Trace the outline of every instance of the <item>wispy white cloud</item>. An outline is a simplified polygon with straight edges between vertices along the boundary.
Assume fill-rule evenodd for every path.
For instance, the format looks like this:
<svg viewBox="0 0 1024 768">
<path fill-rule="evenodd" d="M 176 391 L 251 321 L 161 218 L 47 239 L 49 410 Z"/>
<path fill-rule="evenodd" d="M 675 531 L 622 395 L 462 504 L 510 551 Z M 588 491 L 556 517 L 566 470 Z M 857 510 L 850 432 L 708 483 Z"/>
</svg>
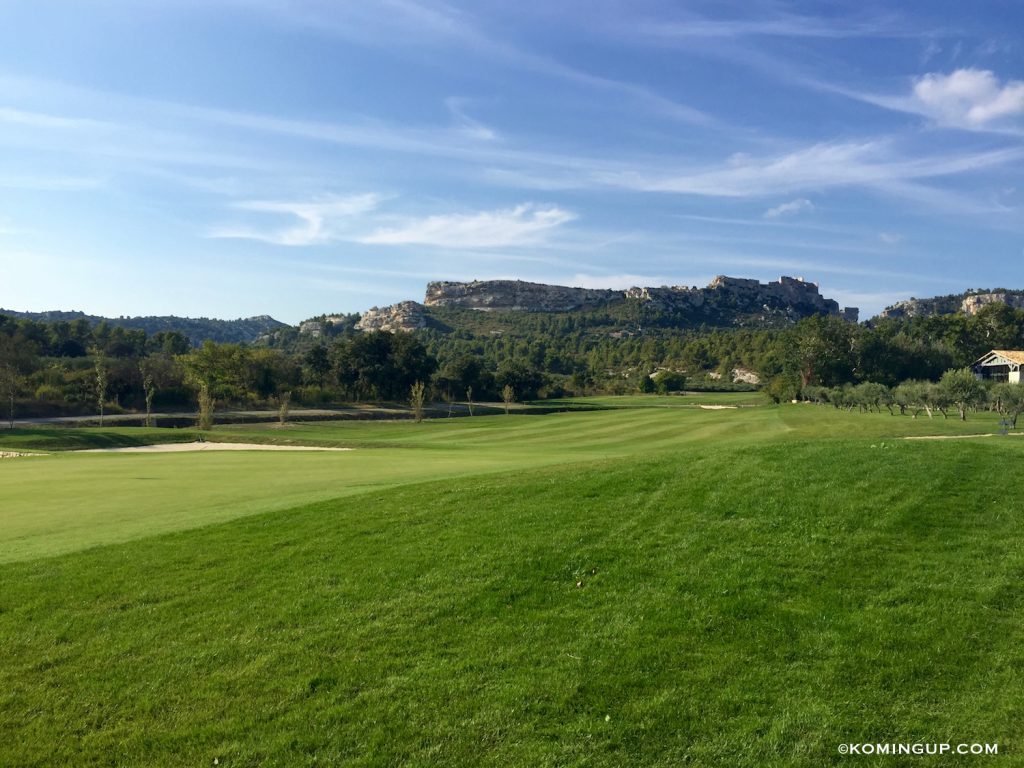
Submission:
<svg viewBox="0 0 1024 768">
<path fill-rule="evenodd" d="M 919 31 L 912 31 L 892 18 L 875 18 L 866 20 L 851 18 L 831 19 L 806 15 L 777 12 L 760 18 L 740 18 L 726 19 L 689 15 L 683 18 L 670 20 L 662 19 L 642 22 L 634 25 L 634 31 L 654 37 L 681 39 L 709 38 L 713 39 L 755 37 L 808 38 L 839 39 L 864 37 L 879 38 L 899 38 L 920 34 Z"/>
<path fill-rule="evenodd" d="M 0 176 L 0 188 L 16 189 L 30 191 L 77 191 L 95 189 L 104 185 L 104 179 L 93 177 L 61 176 Z"/>
<path fill-rule="evenodd" d="M 42 112 L 4 107 L 0 107 L 0 123 L 47 129 L 74 129 L 112 127 L 110 123 L 90 118 L 55 115 Z"/>
<path fill-rule="evenodd" d="M 736 158 L 712 168 L 655 173 L 632 170 L 620 173 L 595 174 L 593 180 L 628 189 L 728 198 L 761 197 L 775 194 L 848 187 L 883 189 L 892 193 L 915 198 L 916 186 L 898 183 L 980 171 L 1024 160 L 1024 147 L 906 157 L 895 152 L 890 142 L 883 140 L 817 144 L 780 155 Z"/>
<path fill-rule="evenodd" d="M 817 87 L 890 110 L 918 115 L 927 118 L 938 126 L 1024 137 L 1024 130 L 1020 126 L 1020 118 L 1024 117 L 1024 81 L 1010 80 L 1002 82 L 992 70 L 961 68 L 948 74 L 928 73 L 913 80 L 909 92 L 894 95 L 873 93 L 837 85 L 815 82 Z"/>
<path fill-rule="evenodd" d="M 248 201 L 235 204 L 234 208 L 243 211 L 287 216 L 300 220 L 297 225 L 282 228 L 262 229 L 245 226 L 224 226 L 216 228 L 207 234 L 212 238 L 248 239 L 286 246 L 307 246 L 328 243 L 344 236 L 353 218 L 377 208 L 381 198 L 373 193 L 346 197 L 333 197 L 310 202 L 278 201 Z"/>
<path fill-rule="evenodd" d="M 471 117 L 465 112 L 466 99 L 455 97 L 449 97 L 445 103 L 456 122 L 459 131 L 469 138 L 482 141 L 494 141 L 499 137 L 494 129 Z"/>
<path fill-rule="evenodd" d="M 487 248 L 539 243 L 556 228 L 576 218 L 575 214 L 554 206 L 543 208 L 530 204 L 523 204 L 512 208 L 466 214 L 448 214 L 408 220 L 397 226 L 380 228 L 370 234 L 357 239 L 362 243 L 384 245 L 402 245 L 413 244 L 455 248 Z"/>
<path fill-rule="evenodd" d="M 511 141 L 466 141 L 463 130 L 449 127 L 417 128 L 374 121 L 358 124 L 295 119 L 106 94 L 43 82 L 36 84 L 75 103 L 105 103 L 119 113 L 146 114 L 179 127 L 174 133 L 148 131 L 147 127 L 126 123 L 114 137 L 88 144 L 89 153 L 123 158 L 127 163 L 248 168 L 267 171 L 273 158 L 239 156 L 237 147 L 203 146 L 203 142 L 184 142 L 182 137 L 203 134 L 208 126 L 287 137 L 295 141 L 310 141 L 427 157 L 436 156 L 458 159 L 489 181 L 536 189 L 616 189 L 737 198 L 807 193 L 833 187 L 860 186 L 911 199 L 925 206 L 938 201 L 943 209 L 950 209 L 950 195 L 910 181 L 996 168 L 1020 161 L 1024 156 L 1021 146 L 974 152 L 964 148 L 924 156 L 916 146 L 900 147 L 886 138 L 819 143 L 776 155 L 735 154 L 717 166 L 672 168 L 677 157 L 632 157 L 627 154 L 598 158 L 526 147 Z M 65 151 L 83 146 L 77 128 L 90 117 L 49 115 L 68 128 Z M 21 92 L 31 83 L 0 77 L 0 97 L 10 82 Z M 484 126 L 476 129 L 481 139 L 490 129 Z M 962 210 L 978 209 L 976 202 Z"/>
<path fill-rule="evenodd" d="M 513 44 L 506 35 L 489 32 L 480 22 L 478 15 L 467 13 L 449 3 L 418 0 L 382 0 L 353 3 L 326 3 L 319 1 L 285 2 L 281 0 L 218 0 L 223 4 L 235 5 L 273 15 L 276 20 L 344 38 L 363 45 L 381 45 L 393 48 L 397 39 L 414 46 L 456 46 L 486 60 L 545 77 L 619 95 L 673 120 L 690 124 L 724 127 L 704 111 L 669 97 L 644 84 L 593 73 Z"/>
<path fill-rule="evenodd" d="M 779 205 L 769 209 L 763 213 L 764 218 L 771 219 L 786 215 L 799 213 L 813 210 L 814 206 L 812 202 L 805 198 L 800 198 Z"/>
<path fill-rule="evenodd" d="M 900 243 L 904 240 L 903 235 L 897 233 L 881 232 L 878 237 L 884 243 L 888 245 L 895 245 Z"/>
<path fill-rule="evenodd" d="M 931 60 L 942 52 L 942 46 L 934 39 L 930 39 L 925 44 L 920 55 L 920 63 L 923 65 L 927 65 Z"/>
</svg>

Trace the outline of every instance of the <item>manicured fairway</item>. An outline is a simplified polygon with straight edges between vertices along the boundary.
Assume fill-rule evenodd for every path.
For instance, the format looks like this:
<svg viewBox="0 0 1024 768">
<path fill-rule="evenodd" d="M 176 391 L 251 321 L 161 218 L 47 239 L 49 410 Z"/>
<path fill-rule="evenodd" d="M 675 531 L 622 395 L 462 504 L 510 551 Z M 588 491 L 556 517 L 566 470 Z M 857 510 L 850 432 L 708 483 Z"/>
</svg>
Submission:
<svg viewBox="0 0 1024 768">
<path fill-rule="evenodd" d="M 685 394 L 661 395 L 638 395 L 600 396 L 573 398 L 563 401 L 538 401 L 548 406 L 563 402 L 569 405 L 581 406 L 616 407 L 698 407 L 702 405 L 728 405 L 737 406 L 767 405 L 769 401 L 766 395 L 757 391 L 749 392 L 689 392 Z"/>
<path fill-rule="evenodd" d="M 757 408 L 712 411 L 648 407 L 648 401 L 638 397 L 645 407 L 591 412 L 447 419 L 423 422 L 321 422 L 295 425 L 285 429 L 259 425 L 218 428 L 209 439 L 235 441 L 357 448 L 346 453 L 128 454 L 63 453 L 0 462 L 0 487 L 3 491 L 0 532 L 0 562 L 50 555 L 228 520 L 240 516 L 285 509 L 312 501 L 349 496 L 412 482 L 672 451 L 695 445 L 747 444 L 764 440 L 851 435 L 879 436 L 990 431 L 996 428 L 993 416 L 977 417 L 969 422 L 902 418 L 881 414 L 850 414 L 817 407 Z M 182 430 L 120 430 L 44 430 L 16 436 L 19 448 L 74 443 L 117 446 L 149 441 L 193 439 L 196 433 Z"/>
<path fill-rule="evenodd" d="M 691 441 L 739 438 L 735 413 L 706 412 L 671 414 L 634 410 L 428 421 L 418 425 L 411 422 L 343 422 L 300 425 L 284 430 L 264 426 L 218 430 L 214 438 L 305 445 L 353 446 L 357 450 L 341 453 L 305 453 L 59 454 L 0 462 L 0 484 L 4 489 L 3 524 L 0 528 L 0 562 L 51 554 L 217 522 L 241 516 L 418 481 L 559 464 L 672 449 Z M 744 420 L 743 440 L 784 431 L 777 413 L 766 409 Z"/>
<path fill-rule="evenodd" d="M 1000 743 L 999 765 L 1024 763 L 1024 581 L 1024 507 L 1016 498 L 1024 476 L 1024 438 L 907 442 L 898 435 L 992 432 L 994 417 L 960 422 L 845 413 L 807 406 L 713 411 L 650 408 L 426 423 L 312 424 L 281 431 L 257 426 L 219 431 L 219 438 L 355 445 L 360 450 L 335 454 L 60 455 L 0 462 L 0 551 L 10 562 L 0 566 L 0 765 L 376 765 L 799 766 L 848 765 L 836 747 L 848 741 L 984 741 Z M 901 765 L 861 758 L 858 765 Z"/>
</svg>

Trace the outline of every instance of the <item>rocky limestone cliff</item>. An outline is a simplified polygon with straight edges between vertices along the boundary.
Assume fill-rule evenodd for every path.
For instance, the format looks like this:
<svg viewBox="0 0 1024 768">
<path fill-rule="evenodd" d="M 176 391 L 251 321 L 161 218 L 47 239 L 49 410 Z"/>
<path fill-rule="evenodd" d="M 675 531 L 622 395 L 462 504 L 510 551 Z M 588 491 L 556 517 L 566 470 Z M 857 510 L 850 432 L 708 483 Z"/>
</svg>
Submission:
<svg viewBox="0 0 1024 768">
<path fill-rule="evenodd" d="M 764 321 L 794 321 L 813 314 L 835 315 L 852 322 L 857 322 L 859 311 L 855 308 L 840 308 L 838 303 L 821 295 L 817 285 L 798 278 L 783 276 L 777 281 L 762 284 L 758 280 L 718 276 L 705 288 L 678 286 L 654 288 L 632 288 L 625 292 L 625 297 L 648 302 L 667 311 L 682 312 L 697 322 L 703 321 L 717 323 L 731 316 L 736 319 L 743 317 Z"/>
<path fill-rule="evenodd" d="M 374 307 L 364 312 L 356 326 L 358 330 L 411 331 L 426 328 L 426 319 L 423 305 L 414 301 L 403 301 L 390 306 L 380 307 Z"/>
<path fill-rule="evenodd" d="M 718 276 L 705 288 L 680 286 L 636 287 L 621 291 L 578 288 L 512 281 L 434 282 L 428 285 L 425 301 L 426 306 L 451 306 L 489 311 L 497 310 L 545 312 L 578 310 L 621 299 L 631 299 L 650 303 L 656 308 L 693 315 L 696 321 L 713 321 L 721 315 L 751 315 L 774 319 L 794 320 L 813 314 L 831 314 L 856 322 L 858 314 L 857 308 L 840 308 L 836 302 L 822 297 L 816 285 L 797 278 L 783 277 L 777 282 L 761 283 L 757 280 Z"/>
<path fill-rule="evenodd" d="M 879 318 L 925 317 L 960 313 L 970 316 L 977 314 L 984 307 L 995 304 L 1006 304 L 1017 309 L 1024 308 L 1024 291 L 998 290 L 994 291 L 979 291 L 922 299 L 914 298 L 899 302 L 886 308 L 879 314 Z"/>
<path fill-rule="evenodd" d="M 983 307 L 993 304 L 1006 304 L 1016 309 L 1024 308 L 1024 293 L 994 292 L 969 295 L 964 298 L 961 305 L 961 311 L 968 316 L 976 315 Z"/>
<path fill-rule="evenodd" d="M 516 311 L 553 312 L 570 311 L 599 305 L 605 302 L 622 297 L 622 291 L 579 288 L 532 283 L 515 280 L 496 280 L 490 281 L 455 282 L 432 282 L 428 284 L 424 304 L 429 307 L 453 306 L 485 311 Z"/>
</svg>

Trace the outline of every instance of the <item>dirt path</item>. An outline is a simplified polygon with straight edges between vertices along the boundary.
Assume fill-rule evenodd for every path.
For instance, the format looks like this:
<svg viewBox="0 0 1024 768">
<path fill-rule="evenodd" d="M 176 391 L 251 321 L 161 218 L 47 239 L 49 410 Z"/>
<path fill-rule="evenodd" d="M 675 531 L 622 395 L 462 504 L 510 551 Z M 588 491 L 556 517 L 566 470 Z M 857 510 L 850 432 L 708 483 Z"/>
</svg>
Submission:
<svg viewBox="0 0 1024 768">
<path fill-rule="evenodd" d="M 961 439 L 996 437 L 998 433 L 979 433 L 981 434 L 957 435 L 941 435 L 919 436 L 906 436 L 901 439 L 908 440 L 938 440 Z M 1014 437 L 1024 435 L 1024 432 L 1012 432 L 1005 435 L 999 433 L 998 436 L 1005 436 Z"/>
</svg>

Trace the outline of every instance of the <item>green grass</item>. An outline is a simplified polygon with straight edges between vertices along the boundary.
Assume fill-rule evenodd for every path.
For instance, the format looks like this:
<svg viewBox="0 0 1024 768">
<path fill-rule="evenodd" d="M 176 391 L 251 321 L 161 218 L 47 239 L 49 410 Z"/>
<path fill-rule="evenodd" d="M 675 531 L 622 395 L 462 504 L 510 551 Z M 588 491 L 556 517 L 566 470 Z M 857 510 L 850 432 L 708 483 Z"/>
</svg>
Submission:
<svg viewBox="0 0 1024 768">
<path fill-rule="evenodd" d="M 735 428 L 736 412 L 683 412 L 668 414 L 642 410 L 447 419 L 421 423 L 344 421 L 297 424 L 284 429 L 263 425 L 217 428 L 210 440 L 356 448 L 344 453 L 269 453 L 85 454 L 66 453 L 0 461 L 0 484 L 6 492 L 0 536 L 0 562 L 61 553 L 96 545 L 133 539 L 332 498 L 338 498 L 414 482 L 571 463 L 676 449 L 683 444 L 708 440 L 751 440 L 786 430 L 777 412 L 765 408 L 746 420 L 744 433 Z"/>
<path fill-rule="evenodd" d="M 195 430 L 133 427 L 76 428 L 54 427 L 26 427 L 14 429 L 0 429 L 0 450 L 36 452 L 64 451 L 98 449 L 193 441 L 197 439 L 199 432 Z"/>
<path fill-rule="evenodd" d="M 554 405 L 604 407 L 695 407 L 701 405 L 725 405 L 742 406 L 767 405 L 769 400 L 763 393 L 756 391 L 748 392 L 688 392 L 684 394 L 664 395 L 644 394 L 569 398 L 562 400 L 535 401 L 537 405 Z"/>
<path fill-rule="evenodd" d="M 964 423 L 789 406 L 719 411 L 631 408 L 595 412 L 404 423 L 317 423 L 281 430 L 255 426 L 217 430 L 218 438 L 359 445 L 360 451 L 332 454 L 58 455 L 0 462 L 0 551 L 9 562 L 0 568 L 0 765 L 349 765 L 709 765 L 748 766 L 899 765 L 898 759 L 839 758 L 837 744 L 852 741 L 998 741 L 1002 764 L 1021 764 L 1024 639 L 1024 522 L 1019 497 L 1024 441 L 1017 438 L 908 442 L 901 434 L 993 432 L 995 419 L 983 415 Z"/>
</svg>

